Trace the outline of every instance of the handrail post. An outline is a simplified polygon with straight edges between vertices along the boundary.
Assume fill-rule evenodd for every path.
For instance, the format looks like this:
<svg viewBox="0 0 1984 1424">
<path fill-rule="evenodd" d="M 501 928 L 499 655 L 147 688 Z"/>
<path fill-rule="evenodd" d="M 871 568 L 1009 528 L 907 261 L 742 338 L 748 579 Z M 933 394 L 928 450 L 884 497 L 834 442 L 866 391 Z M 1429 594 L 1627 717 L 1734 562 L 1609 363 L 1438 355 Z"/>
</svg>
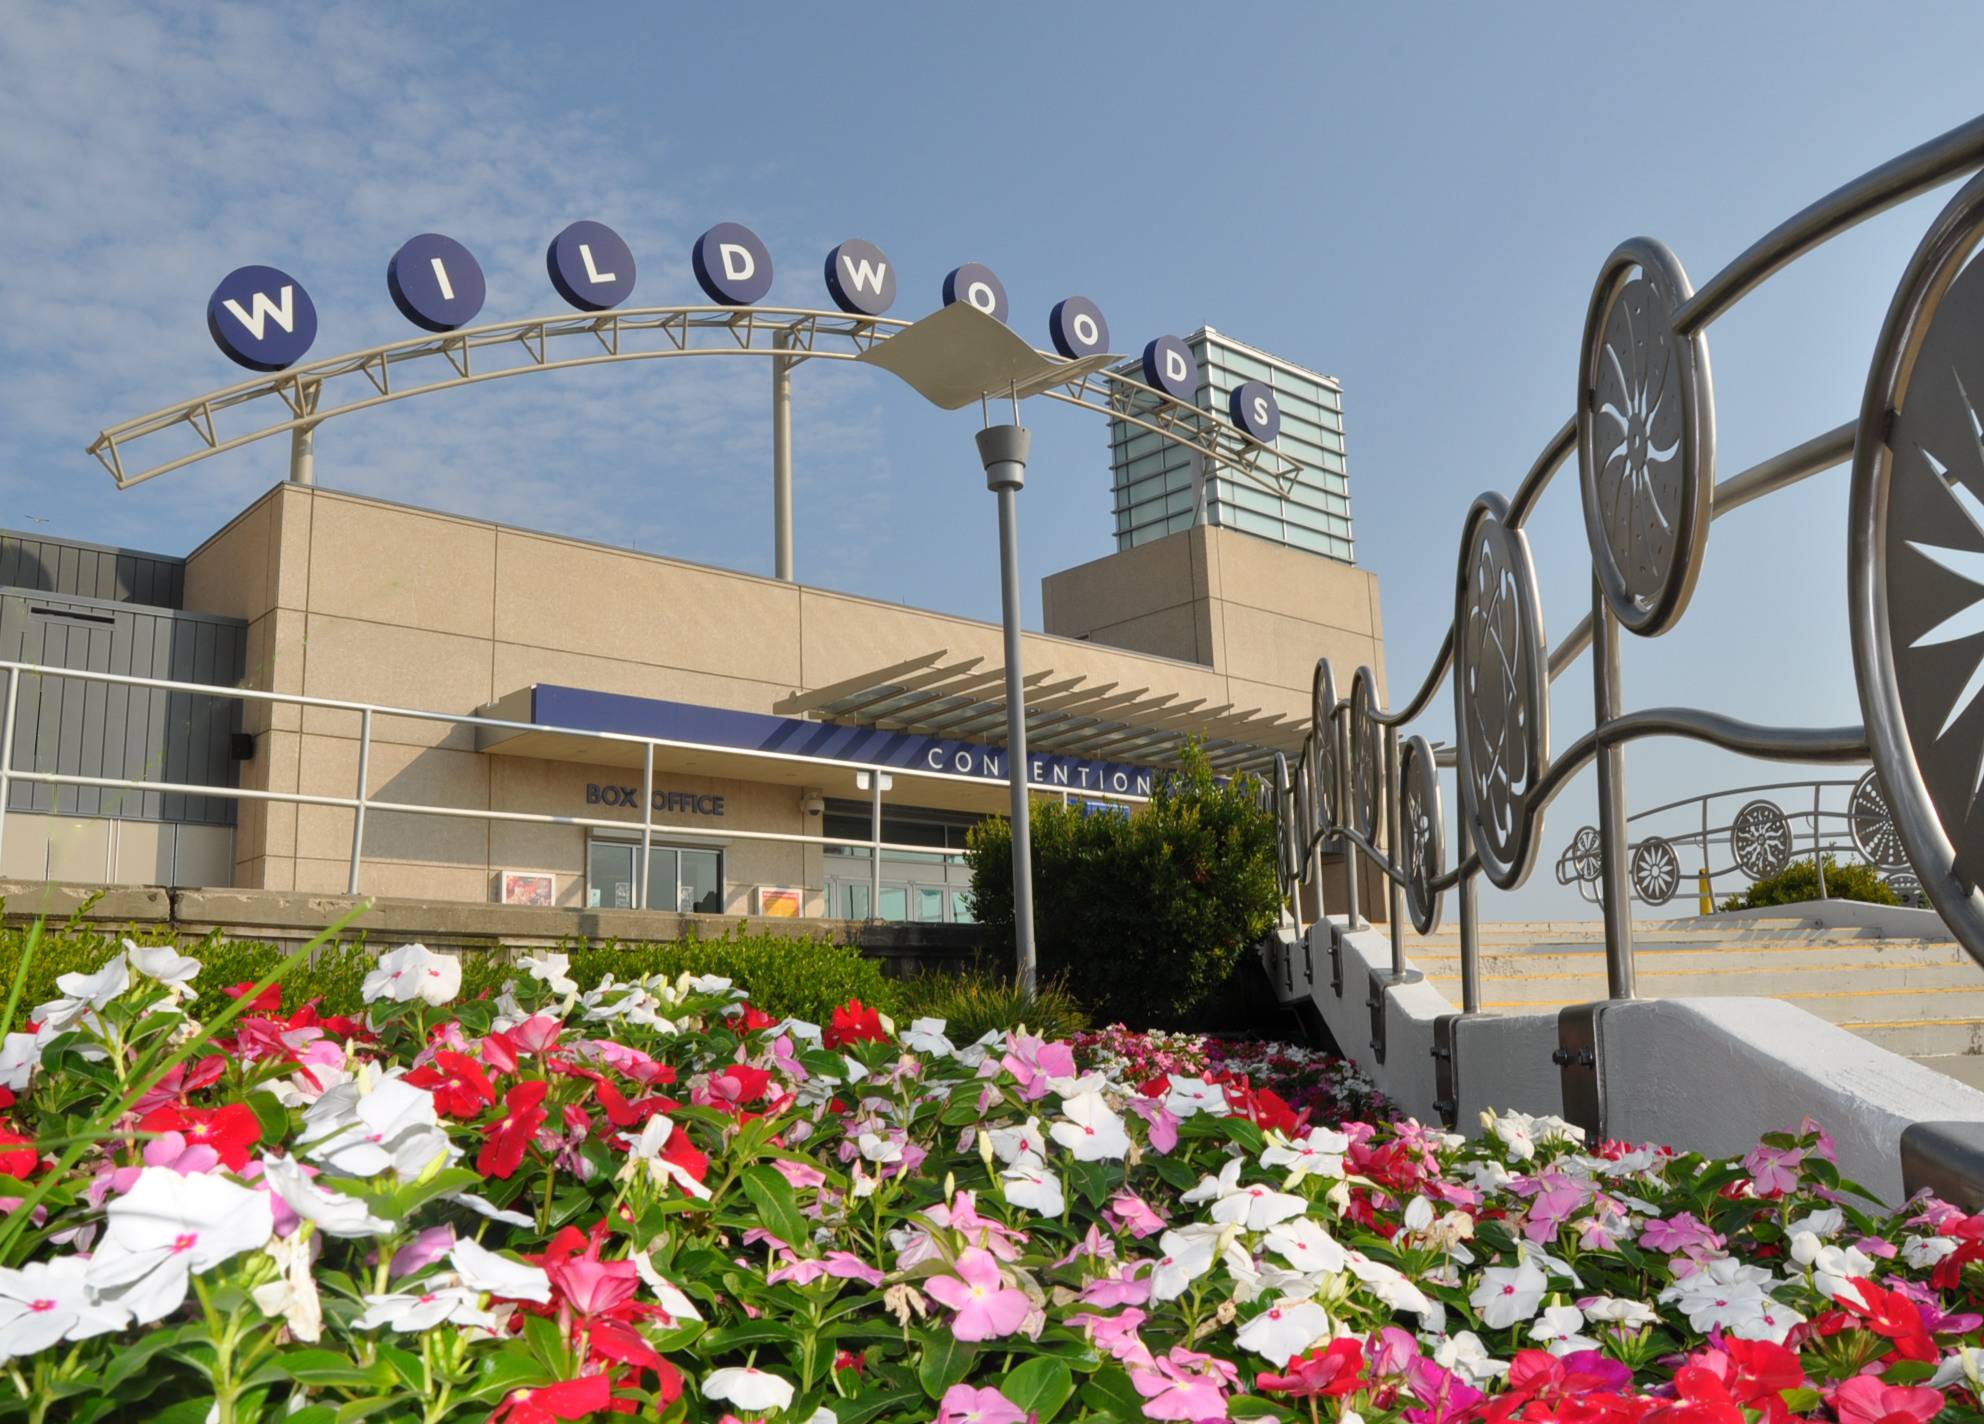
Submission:
<svg viewBox="0 0 1984 1424">
<path fill-rule="evenodd" d="M 643 819 L 640 863 L 635 877 L 637 906 L 644 909 L 651 908 L 651 888 L 649 884 L 653 830 L 654 774 L 654 744 L 650 740 L 644 748 L 642 803 Z M 668 909 L 677 909 L 679 905 L 670 905 Z"/>
<path fill-rule="evenodd" d="M 20 667 L 9 668 L 4 705 L 0 703 L 0 853 L 4 852 L 5 821 L 10 793 L 10 776 L 14 742 L 14 727 L 18 705 Z"/>
<path fill-rule="evenodd" d="M 1821 826 L 1821 808 L 1822 786 L 1815 781 L 1813 788 L 1813 831 L 1814 861 L 1819 897 L 1822 901 L 1828 898 L 1827 887 L 1822 853 L 1823 845 Z"/>
<path fill-rule="evenodd" d="M 1600 747 L 1596 755 L 1601 863 L 1600 888 L 1606 939 L 1607 995 L 1614 1000 L 1635 998 L 1635 983 L 1625 817 L 1624 750 L 1621 744 Z M 1601 733 L 1619 715 L 1622 698 L 1620 670 L 1619 627 L 1594 576 L 1592 587 L 1593 611 L 1594 725 Z"/>
<path fill-rule="evenodd" d="M 1358 853 L 1354 839 L 1344 835 L 1340 839 L 1344 848 L 1347 886 L 1346 901 L 1346 930 L 1353 931 L 1362 928 L 1360 898 Z M 1349 750 L 1347 729 L 1340 721 L 1332 729 L 1332 735 L 1337 737 L 1339 745 L 1338 768 L 1338 798 L 1336 804 L 1347 813 L 1350 802 L 1350 785 Z"/>
<path fill-rule="evenodd" d="M 373 710 L 368 707 L 361 713 L 361 730 L 353 836 L 350 856 L 347 893 L 356 896 L 359 892 L 362 845 L 366 817 L 367 789 L 373 721 Z"/>
<path fill-rule="evenodd" d="M 878 765 L 870 768 L 871 788 L 871 844 L 870 848 L 871 862 L 869 919 L 877 921 L 881 918 L 880 910 L 882 837 L 882 771 Z"/>
<path fill-rule="evenodd" d="M 1470 1015 L 1480 1012 L 1478 914 L 1475 874 L 1463 871 L 1458 880 L 1458 926 L 1461 968 L 1463 1012 Z M 1467 816 L 1460 817 L 1457 854 L 1459 862 L 1465 863 L 1471 845 Z"/>
<path fill-rule="evenodd" d="M 1387 724 L 1385 730 L 1385 819 L 1387 839 L 1386 855 L 1392 870 L 1401 870 L 1402 818 L 1399 791 L 1400 742 L 1397 724 Z M 1406 972 L 1403 938 L 1404 933 L 1402 888 L 1398 874 L 1387 874 L 1387 908 L 1391 946 L 1391 974 L 1394 979 L 1402 979 Z"/>
</svg>

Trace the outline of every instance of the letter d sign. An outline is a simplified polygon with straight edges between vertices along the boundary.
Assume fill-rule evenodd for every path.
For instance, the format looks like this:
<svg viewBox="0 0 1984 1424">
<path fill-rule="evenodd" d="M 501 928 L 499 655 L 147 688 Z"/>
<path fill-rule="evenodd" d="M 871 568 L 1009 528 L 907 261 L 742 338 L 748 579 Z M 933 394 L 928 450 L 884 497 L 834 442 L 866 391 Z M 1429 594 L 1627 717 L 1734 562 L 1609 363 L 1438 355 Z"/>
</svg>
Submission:
<svg viewBox="0 0 1984 1424">
<path fill-rule="evenodd" d="M 1141 365 L 1146 384 L 1183 403 L 1194 404 L 1197 396 L 1198 370 L 1194 357 L 1183 341 L 1171 336 L 1162 336 L 1153 340 L 1145 347 Z"/>
<path fill-rule="evenodd" d="M 762 240 L 751 230 L 737 223 L 719 223 L 700 236 L 692 250 L 692 265 L 697 281 L 713 303 L 731 306 L 749 306 L 761 301 L 770 289 L 773 274 L 771 255 Z"/>
</svg>

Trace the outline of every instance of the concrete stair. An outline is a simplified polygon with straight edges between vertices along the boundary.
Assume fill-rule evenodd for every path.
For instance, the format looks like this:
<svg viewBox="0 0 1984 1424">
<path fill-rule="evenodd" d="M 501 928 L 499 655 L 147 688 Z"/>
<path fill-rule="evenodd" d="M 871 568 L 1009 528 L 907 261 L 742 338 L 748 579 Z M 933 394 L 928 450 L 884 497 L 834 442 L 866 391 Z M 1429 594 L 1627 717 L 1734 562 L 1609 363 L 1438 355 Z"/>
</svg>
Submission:
<svg viewBox="0 0 1984 1424">
<path fill-rule="evenodd" d="M 1984 972 L 1932 917 L 1905 927 L 1827 924 L 1824 914 L 1775 917 L 1699 917 L 1634 922 L 1637 987 L 1643 997 L 1765 996 L 1783 999 L 1889 1050 L 1976 1087 L 1984 1088 Z M 1487 922 L 1480 926 L 1482 1008 L 1491 1013 L 1545 1012 L 1605 996 L 1604 933 L 1599 922 Z M 1432 984 L 1458 1005 L 1461 997 L 1457 931 L 1450 925 L 1430 937 L 1407 936 L 1406 952 Z"/>
</svg>

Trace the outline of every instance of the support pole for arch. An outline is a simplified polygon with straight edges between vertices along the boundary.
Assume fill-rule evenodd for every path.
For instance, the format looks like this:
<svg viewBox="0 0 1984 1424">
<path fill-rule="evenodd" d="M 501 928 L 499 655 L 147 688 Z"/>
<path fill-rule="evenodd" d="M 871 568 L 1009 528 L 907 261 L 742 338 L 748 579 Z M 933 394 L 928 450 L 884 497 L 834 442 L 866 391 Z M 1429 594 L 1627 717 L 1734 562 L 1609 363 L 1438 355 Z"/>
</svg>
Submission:
<svg viewBox="0 0 1984 1424">
<path fill-rule="evenodd" d="M 314 485 L 314 425 L 297 426 L 292 432 L 289 481 L 303 485 Z"/>
<path fill-rule="evenodd" d="M 772 441 L 775 577 L 782 581 L 794 581 L 793 535 L 792 526 L 791 403 L 791 381 L 792 357 L 776 354 L 772 359 Z M 783 351 L 789 343 L 785 333 L 777 333 L 773 340 L 774 349 Z"/>
</svg>

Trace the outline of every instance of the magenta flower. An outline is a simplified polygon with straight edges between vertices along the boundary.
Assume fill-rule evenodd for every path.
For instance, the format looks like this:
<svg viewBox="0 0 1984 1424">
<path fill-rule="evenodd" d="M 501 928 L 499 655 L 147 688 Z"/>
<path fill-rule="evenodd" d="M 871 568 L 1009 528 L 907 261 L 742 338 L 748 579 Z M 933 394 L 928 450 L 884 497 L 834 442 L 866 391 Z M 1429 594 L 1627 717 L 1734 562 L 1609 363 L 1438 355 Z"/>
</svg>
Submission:
<svg viewBox="0 0 1984 1424">
<path fill-rule="evenodd" d="M 1147 1366 L 1131 1370 L 1132 1383 L 1144 1398 L 1143 1412 L 1148 1419 L 1202 1421 L 1227 1418 L 1226 1390 L 1237 1381 L 1238 1369 L 1231 1363 L 1175 1346 L 1164 1356 L 1153 1359 Z"/>
<path fill-rule="evenodd" d="M 1407 1372 L 1411 1391 L 1424 1408 L 1406 1410 L 1403 1417 L 1411 1424 L 1455 1424 L 1485 1398 L 1482 1392 L 1468 1385 L 1459 1374 L 1445 1369 L 1428 1356 L 1420 1355 L 1410 1361 Z"/>
<path fill-rule="evenodd" d="M 1106 1220 L 1119 1229 L 1126 1230 L 1139 1239 L 1161 1232 L 1166 1226 L 1166 1220 L 1138 1196 L 1123 1190 L 1110 1200 L 1103 1213 Z"/>
<path fill-rule="evenodd" d="M 1015 1333 L 1032 1308 L 1025 1294 L 1004 1284 L 996 1259 L 983 1248 L 973 1247 L 961 1252 L 956 1265 L 957 1276 L 938 1276 L 927 1282 L 927 1295 L 957 1312 L 951 1324 L 955 1339 L 971 1342 L 1000 1338 Z"/>
<path fill-rule="evenodd" d="M 1743 1158 L 1743 1166 L 1750 1171 L 1756 1192 L 1763 1196 L 1774 1196 L 1795 1191 L 1801 1178 L 1798 1169 L 1806 1154 L 1801 1148 L 1780 1149 L 1761 1144 Z"/>
<path fill-rule="evenodd" d="M 936 1424 L 1019 1424 L 1027 1414 L 994 1387 L 976 1388 L 966 1384 L 957 1384 L 947 1390 L 940 1403 Z"/>
</svg>

